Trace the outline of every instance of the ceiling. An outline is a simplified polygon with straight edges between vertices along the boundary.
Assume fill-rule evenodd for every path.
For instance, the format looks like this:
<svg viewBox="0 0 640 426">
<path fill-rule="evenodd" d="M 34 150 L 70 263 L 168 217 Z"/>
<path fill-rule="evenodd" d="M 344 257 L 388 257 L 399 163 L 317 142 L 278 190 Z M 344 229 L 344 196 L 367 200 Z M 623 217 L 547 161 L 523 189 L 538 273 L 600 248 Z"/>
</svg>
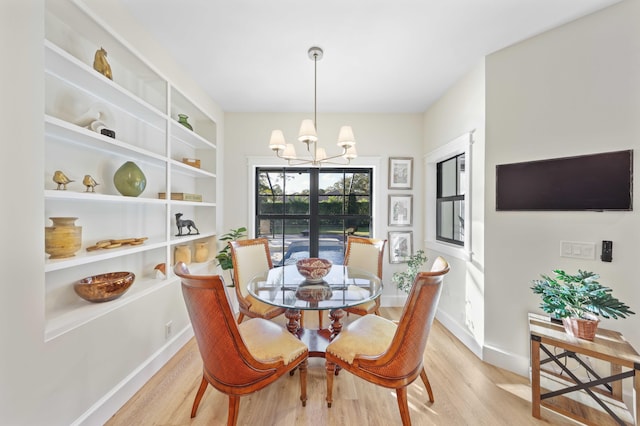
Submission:
<svg viewBox="0 0 640 426">
<path fill-rule="evenodd" d="M 310 46 L 320 46 L 324 51 L 324 58 L 317 63 L 317 107 L 319 112 L 400 113 L 423 112 L 485 55 L 615 3 L 620 0 L 328 0 L 320 1 L 294 0 L 120 0 L 125 7 L 174 57 L 178 62 L 224 111 L 231 112 L 313 112 L 313 61 L 306 55 Z"/>
</svg>

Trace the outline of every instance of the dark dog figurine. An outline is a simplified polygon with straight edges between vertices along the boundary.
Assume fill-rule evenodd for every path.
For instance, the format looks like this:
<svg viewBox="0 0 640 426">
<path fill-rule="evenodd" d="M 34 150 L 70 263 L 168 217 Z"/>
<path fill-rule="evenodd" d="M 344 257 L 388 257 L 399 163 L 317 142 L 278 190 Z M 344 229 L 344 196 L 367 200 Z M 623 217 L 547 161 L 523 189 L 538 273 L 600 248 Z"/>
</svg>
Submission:
<svg viewBox="0 0 640 426">
<path fill-rule="evenodd" d="M 192 220 L 186 219 L 180 219 L 184 215 L 181 213 L 176 213 L 175 215 L 176 221 L 176 225 L 179 233 L 175 236 L 190 235 L 192 234 L 192 228 L 196 230 L 195 235 L 199 235 L 199 231 L 195 224 Z M 183 234 L 183 228 L 187 228 L 189 234 Z"/>
</svg>

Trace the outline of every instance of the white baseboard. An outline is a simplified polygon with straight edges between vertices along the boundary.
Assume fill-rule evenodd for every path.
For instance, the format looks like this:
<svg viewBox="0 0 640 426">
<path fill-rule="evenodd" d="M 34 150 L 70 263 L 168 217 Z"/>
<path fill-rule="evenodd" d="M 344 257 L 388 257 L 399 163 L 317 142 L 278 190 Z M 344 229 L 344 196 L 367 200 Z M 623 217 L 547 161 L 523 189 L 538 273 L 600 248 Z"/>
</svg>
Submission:
<svg viewBox="0 0 640 426">
<path fill-rule="evenodd" d="M 438 309 L 436 317 L 445 327 L 473 353 L 481 360 L 495 366 L 515 373 L 525 377 L 529 376 L 529 358 L 520 356 L 497 348 L 485 345 L 481 345 L 467 329 L 462 326 L 446 313 Z"/>
<path fill-rule="evenodd" d="M 382 307 L 404 307 L 407 296 L 405 295 L 381 295 L 380 302 Z"/>
<path fill-rule="evenodd" d="M 84 413 L 72 423 L 73 426 L 88 425 L 102 425 L 108 420 L 161 368 L 194 336 L 191 325 L 188 325 L 157 351 L 153 354 L 112 389 L 95 403 Z"/>
<path fill-rule="evenodd" d="M 483 360 L 483 353 L 481 345 L 477 342 L 472 334 L 465 328 L 461 326 L 448 314 L 438 309 L 436 314 L 436 318 L 446 328 L 459 340 L 473 353 L 479 358 Z"/>
<path fill-rule="evenodd" d="M 529 377 L 529 357 L 523 357 L 491 346 L 485 345 L 484 347 L 482 359 L 486 362 L 500 368 L 507 370 L 524 377 Z"/>
</svg>

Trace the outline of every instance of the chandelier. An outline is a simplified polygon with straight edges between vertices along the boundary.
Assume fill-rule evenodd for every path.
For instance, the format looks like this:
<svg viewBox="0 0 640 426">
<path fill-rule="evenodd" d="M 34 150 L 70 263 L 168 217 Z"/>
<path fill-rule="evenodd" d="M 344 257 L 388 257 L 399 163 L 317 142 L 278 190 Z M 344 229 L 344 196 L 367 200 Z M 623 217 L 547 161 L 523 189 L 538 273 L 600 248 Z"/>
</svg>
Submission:
<svg viewBox="0 0 640 426">
<path fill-rule="evenodd" d="M 282 130 L 273 130 L 271 136 L 269 146 L 276 154 L 280 158 L 286 159 L 289 165 L 299 165 L 310 164 L 313 166 L 320 166 L 324 163 L 333 164 L 349 164 L 351 160 L 357 157 L 355 146 L 356 142 L 354 137 L 352 127 L 343 125 L 340 129 L 337 144 L 343 151 L 339 154 L 331 156 L 327 156 L 325 149 L 318 146 L 317 127 L 317 62 L 323 57 L 323 50 L 318 47 L 311 47 L 308 51 L 308 57 L 314 61 L 314 120 L 308 119 L 303 120 L 299 131 L 298 140 L 306 145 L 309 156 L 302 157 L 298 157 L 293 144 L 286 143 Z M 340 162 L 332 161 L 339 159 L 345 160 Z"/>
</svg>

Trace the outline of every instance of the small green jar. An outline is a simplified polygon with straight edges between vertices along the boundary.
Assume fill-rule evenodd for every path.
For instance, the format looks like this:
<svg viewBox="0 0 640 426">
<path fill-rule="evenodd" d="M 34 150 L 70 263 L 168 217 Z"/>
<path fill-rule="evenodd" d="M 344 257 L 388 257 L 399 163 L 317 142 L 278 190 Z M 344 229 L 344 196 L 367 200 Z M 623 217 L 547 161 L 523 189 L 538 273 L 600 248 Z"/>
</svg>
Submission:
<svg viewBox="0 0 640 426">
<path fill-rule="evenodd" d="M 178 114 L 178 122 L 190 130 L 193 130 L 193 128 L 187 120 L 188 118 L 188 116 L 184 114 Z"/>
</svg>

